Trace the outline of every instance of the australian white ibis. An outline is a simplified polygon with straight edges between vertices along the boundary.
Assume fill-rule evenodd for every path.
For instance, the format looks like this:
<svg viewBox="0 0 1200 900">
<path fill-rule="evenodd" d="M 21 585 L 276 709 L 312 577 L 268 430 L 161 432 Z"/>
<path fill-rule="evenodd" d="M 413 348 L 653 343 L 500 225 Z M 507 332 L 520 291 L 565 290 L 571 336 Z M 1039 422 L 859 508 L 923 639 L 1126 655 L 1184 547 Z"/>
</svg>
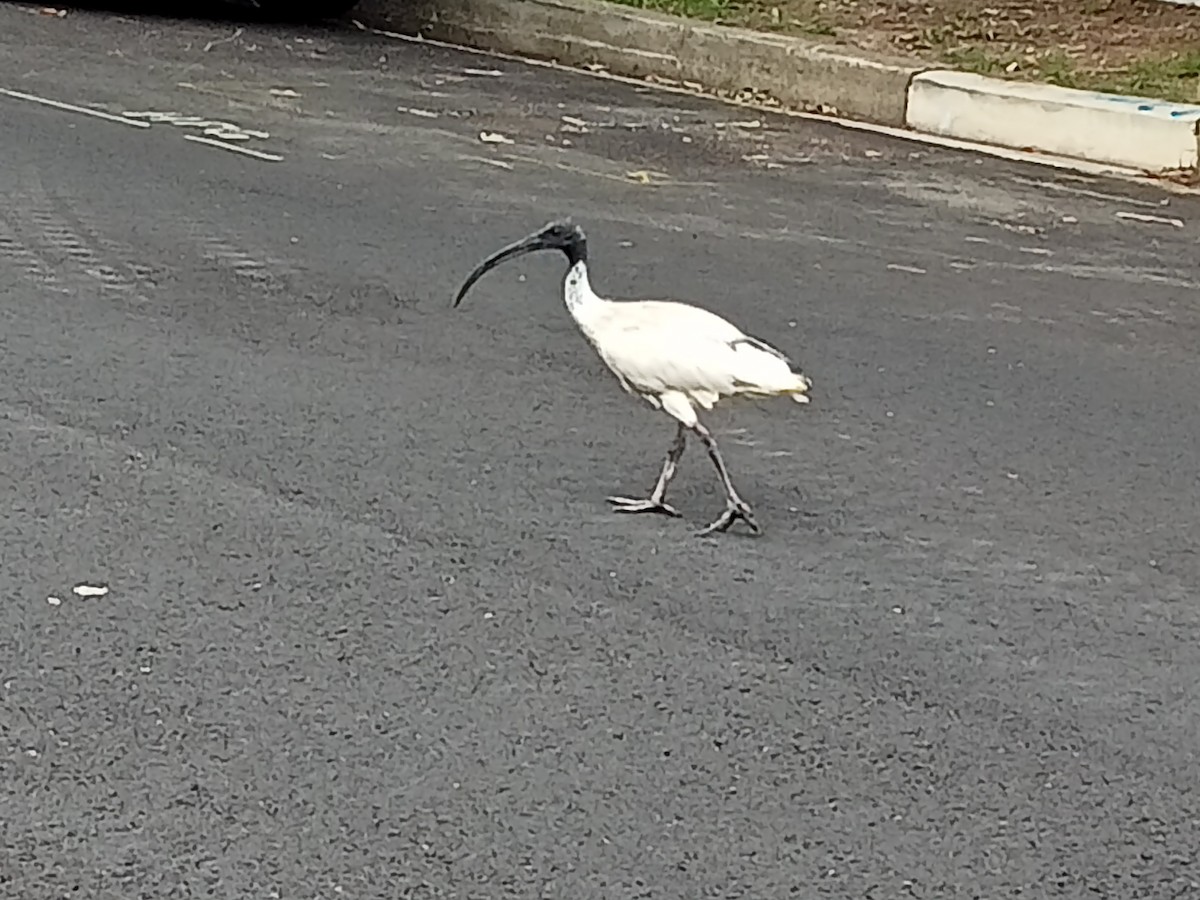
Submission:
<svg viewBox="0 0 1200 900">
<path fill-rule="evenodd" d="M 726 510 L 698 534 L 724 531 L 739 518 L 755 533 L 761 532 L 749 505 L 736 492 L 714 437 L 699 419 L 696 406 L 709 410 L 722 398 L 739 396 L 757 398 L 787 396 L 799 403 L 808 403 L 812 381 L 792 365 L 783 353 L 761 340 L 748 335 L 717 314 L 685 303 L 665 300 L 611 300 L 596 295 L 589 283 L 587 240 L 582 229 L 568 220 L 550 222 L 542 229 L 499 250 L 479 264 L 462 285 L 453 303 L 456 308 L 472 285 L 488 271 L 504 261 L 539 250 L 558 250 L 565 254 L 568 263 L 563 296 L 566 307 L 583 334 L 626 391 L 639 396 L 677 421 L 677 431 L 652 492 L 644 499 L 608 497 L 619 513 L 653 512 L 679 517 L 679 512 L 665 502 L 666 491 L 685 448 L 687 430 L 693 431 L 704 443 L 726 491 Z"/>
</svg>

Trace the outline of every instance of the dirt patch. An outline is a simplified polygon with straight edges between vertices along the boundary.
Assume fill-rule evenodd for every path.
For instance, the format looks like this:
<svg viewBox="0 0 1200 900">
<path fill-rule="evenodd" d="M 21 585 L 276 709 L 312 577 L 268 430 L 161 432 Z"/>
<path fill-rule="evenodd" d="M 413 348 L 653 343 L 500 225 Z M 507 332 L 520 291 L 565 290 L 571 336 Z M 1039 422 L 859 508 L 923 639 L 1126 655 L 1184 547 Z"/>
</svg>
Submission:
<svg viewBox="0 0 1200 900">
<path fill-rule="evenodd" d="M 904 56 L 990 75 L 1200 104 L 1200 7 L 1181 6 L 1155 0 L 935 0 L 926 3 L 901 0 L 624 0 L 630 5 L 762 30 L 810 37 L 871 51 Z"/>
</svg>

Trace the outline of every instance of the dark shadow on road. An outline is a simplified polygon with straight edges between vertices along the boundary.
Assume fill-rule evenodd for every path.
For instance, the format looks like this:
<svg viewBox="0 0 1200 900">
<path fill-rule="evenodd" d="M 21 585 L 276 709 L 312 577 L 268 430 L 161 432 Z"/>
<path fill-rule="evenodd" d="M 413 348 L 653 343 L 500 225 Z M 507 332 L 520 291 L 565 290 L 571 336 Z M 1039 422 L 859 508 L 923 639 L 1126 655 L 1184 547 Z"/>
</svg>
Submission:
<svg viewBox="0 0 1200 900">
<path fill-rule="evenodd" d="M 314 23 L 334 21 L 341 15 L 348 12 L 354 4 L 348 0 L 308 0 L 304 2 L 286 2 L 282 0 L 188 0 L 167 5 L 146 0 L 110 0 L 103 2 L 90 1 L 73 3 L 72 9 L 175 21 L 201 20 L 206 22 L 279 23 Z M 38 7 L 30 5 L 31 10 Z"/>
</svg>

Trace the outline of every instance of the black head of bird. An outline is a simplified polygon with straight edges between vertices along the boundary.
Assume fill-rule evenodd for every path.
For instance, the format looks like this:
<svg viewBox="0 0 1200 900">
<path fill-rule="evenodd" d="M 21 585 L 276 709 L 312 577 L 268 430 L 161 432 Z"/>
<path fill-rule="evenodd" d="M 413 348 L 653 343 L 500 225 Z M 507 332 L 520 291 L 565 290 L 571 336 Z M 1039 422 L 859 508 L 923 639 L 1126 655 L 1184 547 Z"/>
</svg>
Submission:
<svg viewBox="0 0 1200 900">
<path fill-rule="evenodd" d="M 552 221 L 541 229 L 499 250 L 481 262 L 461 286 L 452 306 L 457 307 L 467 292 L 483 275 L 504 261 L 541 250 L 557 250 L 563 252 L 571 266 L 587 260 L 587 242 L 583 230 L 569 219 Z"/>
</svg>

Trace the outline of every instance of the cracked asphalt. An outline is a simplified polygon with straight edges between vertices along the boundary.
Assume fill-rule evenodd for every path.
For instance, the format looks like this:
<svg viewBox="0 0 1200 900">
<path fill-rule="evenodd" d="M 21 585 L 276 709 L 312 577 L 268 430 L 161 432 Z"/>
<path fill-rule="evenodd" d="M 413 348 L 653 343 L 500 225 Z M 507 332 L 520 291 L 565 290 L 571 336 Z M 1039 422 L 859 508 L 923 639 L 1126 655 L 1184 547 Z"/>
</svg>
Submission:
<svg viewBox="0 0 1200 900">
<path fill-rule="evenodd" d="M 1195 553 L 1200 202 L 1141 186 L 1057 172 L 358 30 L 72 9 L 61 19 L 11 3 L 0 6 L 0 692 L 0 894 L 14 898 L 807 898 L 1200 898 L 1198 557 Z M 603 498 L 651 486 L 673 425 L 622 393 L 576 332 L 558 299 L 562 260 L 540 255 L 495 271 L 454 311 L 452 293 L 481 256 L 565 213 L 589 230 L 596 289 L 618 296 L 678 296 L 717 310 L 791 353 L 815 381 L 814 402 L 730 406 L 708 419 L 765 534 L 694 538 L 722 501 L 707 458 L 691 445 L 671 492 L 684 521 L 613 516 Z"/>
</svg>

